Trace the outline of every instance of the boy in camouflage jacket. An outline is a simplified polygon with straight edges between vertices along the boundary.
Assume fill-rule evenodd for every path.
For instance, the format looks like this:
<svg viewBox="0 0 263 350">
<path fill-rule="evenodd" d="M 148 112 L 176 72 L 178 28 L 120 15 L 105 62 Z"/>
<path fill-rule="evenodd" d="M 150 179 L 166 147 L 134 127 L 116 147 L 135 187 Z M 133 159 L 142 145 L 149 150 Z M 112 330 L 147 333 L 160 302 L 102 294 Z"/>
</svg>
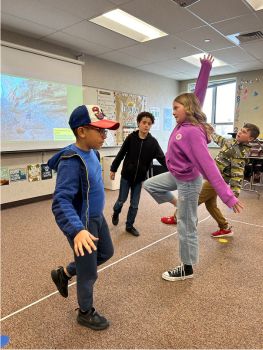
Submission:
<svg viewBox="0 0 263 350">
<path fill-rule="evenodd" d="M 215 161 L 220 172 L 225 181 L 229 184 L 236 197 L 238 197 L 241 189 L 245 166 L 249 157 L 250 149 L 249 143 L 258 137 L 260 132 L 258 127 L 254 124 L 246 123 L 238 132 L 235 139 L 226 139 L 223 137 L 214 133 L 212 136 L 213 141 L 220 146 L 221 150 L 215 158 Z M 211 216 L 218 222 L 219 230 L 211 234 L 212 237 L 232 236 L 233 233 L 226 219 L 217 206 L 217 193 L 208 181 L 205 181 L 200 194 L 198 205 L 205 203 L 207 209 Z"/>
</svg>

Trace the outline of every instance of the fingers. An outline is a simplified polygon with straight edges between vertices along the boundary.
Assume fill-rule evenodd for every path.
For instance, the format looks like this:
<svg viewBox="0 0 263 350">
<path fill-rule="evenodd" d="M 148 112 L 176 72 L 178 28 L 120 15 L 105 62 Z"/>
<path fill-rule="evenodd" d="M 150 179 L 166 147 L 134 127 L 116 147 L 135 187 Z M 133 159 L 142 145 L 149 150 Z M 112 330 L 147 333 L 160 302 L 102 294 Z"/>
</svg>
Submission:
<svg viewBox="0 0 263 350">
<path fill-rule="evenodd" d="M 201 57 L 200 60 L 201 63 L 205 61 L 209 61 L 211 64 L 214 62 L 214 57 L 210 54 L 206 55 L 208 56 L 204 55 L 202 59 Z"/>
<path fill-rule="evenodd" d="M 234 213 L 240 213 L 241 210 L 238 208 L 239 207 L 235 205 L 233 208 Z"/>
<path fill-rule="evenodd" d="M 233 206 L 233 211 L 236 213 L 240 213 L 243 208 L 244 210 L 244 207 L 242 203 L 238 202 Z"/>
<path fill-rule="evenodd" d="M 74 251 L 77 256 L 84 256 L 84 253 L 85 255 L 84 249 L 90 254 L 92 254 L 92 251 L 96 251 L 97 249 L 97 248 L 94 242 L 98 240 L 98 238 L 97 238 L 91 234 L 87 237 L 83 238 L 80 240 L 75 241 L 74 246 Z"/>
<path fill-rule="evenodd" d="M 240 208 L 244 209 L 244 207 L 243 203 L 239 202 L 236 204 L 238 204 Z"/>
</svg>

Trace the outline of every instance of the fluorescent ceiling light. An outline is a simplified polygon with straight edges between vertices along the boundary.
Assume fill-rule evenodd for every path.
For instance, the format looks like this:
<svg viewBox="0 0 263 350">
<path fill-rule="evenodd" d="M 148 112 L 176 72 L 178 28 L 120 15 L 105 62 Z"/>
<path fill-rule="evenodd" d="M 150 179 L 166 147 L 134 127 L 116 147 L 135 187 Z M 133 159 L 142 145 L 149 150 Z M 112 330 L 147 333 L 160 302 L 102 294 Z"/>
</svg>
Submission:
<svg viewBox="0 0 263 350">
<path fill-rule="evenodd" d="M 202 57 L 209 55 L 206 53 L 199 53 L 201 54 L 196 54 L 194 55 L 181 58 L 183 60 L 193 65 L 200 67 L 200 58 L 204 58 Z M 214 57 L 213 67 L 219 67 L 228 65 L 228 64 Z"/>
<path fill-rule="evenodd" d="M 104 14 L 95 18 L 88 20 L 90 21 L 123 35 L 133 39 L 140 42 L 144 42 L 158 38 L 168 35 L 168 34 L 150 25 L 127 13 L 119 9 L 114 10 Z"/>
<path fill-rule="evenodd" d="M 250 5 L 252 6 L 254 10 L 259 11 L 257 10 L 262 10 L 263 8 L 263 0 L 246 0 L 249 4 Z"/>
</svg>

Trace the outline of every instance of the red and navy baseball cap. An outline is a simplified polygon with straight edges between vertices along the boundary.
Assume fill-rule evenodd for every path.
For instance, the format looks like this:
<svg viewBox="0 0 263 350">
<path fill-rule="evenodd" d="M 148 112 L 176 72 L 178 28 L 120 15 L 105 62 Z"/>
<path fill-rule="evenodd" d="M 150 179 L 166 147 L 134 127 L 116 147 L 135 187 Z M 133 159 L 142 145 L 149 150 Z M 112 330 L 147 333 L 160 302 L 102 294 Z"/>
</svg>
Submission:
<svg viewBox="0 0 263 350">
<path fill-rule="evenodd" d="M 97 105 L 83 105 L 74 109 L 70 116 L 69 123 L 71 129 L 73 130 L 81 126 L 86 126 L 90 125 L 98 128 L 114 130 L 118 129 L 120 125 L 120 123 L 113 120 L 111 120 L 107 119 L 100 107 Z"/>
</svg>

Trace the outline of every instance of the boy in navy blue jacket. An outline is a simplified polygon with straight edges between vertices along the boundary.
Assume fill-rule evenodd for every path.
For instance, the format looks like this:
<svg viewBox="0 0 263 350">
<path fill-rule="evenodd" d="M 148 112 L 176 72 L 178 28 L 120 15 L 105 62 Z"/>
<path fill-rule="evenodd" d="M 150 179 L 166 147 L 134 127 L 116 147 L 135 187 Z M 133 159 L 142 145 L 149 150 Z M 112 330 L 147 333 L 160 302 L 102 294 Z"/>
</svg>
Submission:
<svg viewBox="0 0 263 350">
<path fill-rule="evenodd" d="M 106 136 L 107 129 L 115 130 L 119 127 L 119 123 L 104 118 L 104 114 L 98 106 L 87 106 L 83 105 L 76 108 L 72 113 L 69 120 L 69 124 L 76 138 L 76 143 L 64 148 L 49 160 L 48 165 L 57 172 L 56 186 L 53 199 L 52 210 L 59 227 L 66 236 L 74 253 L 74 261 L 64 268 L 62 266 L 55 270 L 51 270 L 51 277 L 62 297 L 68 297 L 68 282 L 72 276 L 77 275 L 77 293 L 79 308 L 77 319 L 78 323 L 95 330 L 102 330 L 109 326 L 109 321 L 94 310 L 93 303 L 93 287 L 97 277 L 97 266 L 108 260 L 113 254 L 113 247 L 107 223 L 103 215 L 104 201 L 104 187 L 102 177 L 102 171 L 97 150 L 102 146 Z"/>
</svg>

